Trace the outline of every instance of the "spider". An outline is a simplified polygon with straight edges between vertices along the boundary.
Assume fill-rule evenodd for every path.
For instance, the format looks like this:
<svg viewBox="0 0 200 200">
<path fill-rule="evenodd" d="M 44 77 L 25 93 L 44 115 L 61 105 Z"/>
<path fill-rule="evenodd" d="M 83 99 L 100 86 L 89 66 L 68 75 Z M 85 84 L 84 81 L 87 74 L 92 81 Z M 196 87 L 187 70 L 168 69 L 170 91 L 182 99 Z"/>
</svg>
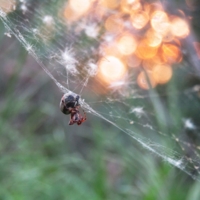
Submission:
<svg viewBox="0 0 200 200">
<path fill-rule="evenodd" d="M 67 115 L 70 114 L 71 114 L 70 118 L 69 125 L 74 125 L 72 124 L 77 123 L 77 125 L 81 125 L 85 120 L 86 122 L 86 115 L 84 110 L 83 109 L 84 115 L 84 117 L 80 114 L 79 109 L 80 104 L 79 103 L 79 99 L 80 97 L 78 95 L 75 97 L 66 93 L 66 95 L 65 93 L 61 99 L 60 104 L 60 108 L 63 113 Z"/>
</svg>

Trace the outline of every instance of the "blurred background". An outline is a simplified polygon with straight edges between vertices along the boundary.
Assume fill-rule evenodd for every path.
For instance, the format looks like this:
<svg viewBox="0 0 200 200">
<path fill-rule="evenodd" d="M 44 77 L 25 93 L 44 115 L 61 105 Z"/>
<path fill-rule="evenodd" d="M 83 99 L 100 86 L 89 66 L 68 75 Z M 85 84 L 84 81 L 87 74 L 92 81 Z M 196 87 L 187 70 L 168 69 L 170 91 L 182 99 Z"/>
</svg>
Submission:
<svg viewBox="0 0 200 200">
<path fill-rule="evenodd" d="M 87 112 L 87 121 L 80 126 L 68 126 L 69 117 L 60 112 L 59 103 L 63 94 L 49 76 L 44 71 L 31 53 L 27 51 L 11 32 L 6 28 L 0 20 L 0 58 L 1 62 L 0 73 L 0 191 L 0 200 L 21 200 L 44 199 L 53 200 L 57 199 L 76 200 L 82 199 L 93 200 L 108 200 L 112 199 L 119 200 L 123 199 L 132 200 L 200 200 L 200 184 L 198 180 L 198 171 L 199 163 L 196 148 L 200 142 L 199 137 L 200 118 L 199 113 L 200 103 L 199 74 L 199 61 L 200 55 L 198 39 L 199 35 L 200 3 L 196 1 L 178 1 L 161 1 L 167 11 L 171 9 L 170 15 L 175 14 L 177 10 L 189 20 L 190 33 L 186 31 L 183 36 L 179 34 L 181 46 L 175 45 L 176 49 L 170 50 L 170 54 L 176 50 L 180 53 L 167 58 L 171 66 L 180 65 L 173 70 L 173 77 L 164 77 L 157 88 L 152 79 L 148 80 L 143 77 L 142 81 L 138 81 L 138 91 L 142 90 L 142 96 L 156 94 L 161 96 L 160 101 L 162 105 L 168 104 L 171 109 L 166 111 L 155 109 L 157 111 L 151 122 L 166 134 L 172 129 L 192 148 L 186 150 L 181 146 L 181 155 L 191 159 L 191 166 L 186 170 L 190 175 L 171 165 L 148 151 L 140 144 L 108 122 Z M 0 1 L 0 7 L 11 20 L 12 24 L 18 23 L 23 16 L 28 16 L 30 22 L 23 25 L 30 30 L 29 24 L 34 24 L 38 16 L 30 15 L 30 13 L 37 12 L 31 7 L 32 1 Z M 163 144 L 174 151 L 181 143 L 174 145 L 172 138 L 158 135 L 148 136 L 149 130 L 145 132 L 144 127 L 139 124 L 131 129 L 156 141 L 156 145 Z M 89 93 L 90 90 L 86 88 L 84 95 L 96 102 L 112 93 L 108 90 L 104 91 L 110 81 L 107 74 L 101 74 L 99 79 L 103 82 L 103 89 L 99 87 L 99 99 L 92 97 L 93 93 Z M 56 1 L 34 1 L 34 5 L 40 10 L 40 14 L 45 10 L 54 10 Z M 170 123 L 165 126 L 160 122 L 156 123 L 162 114 L 167 115 L 171 113 Z M 73 20 L 66 26 L 71 27 L 81 17 L 74 14 L 69 16 L 65 13 L 67 20 Z M 145 103 L 154 104 L 150 97 L 143 100 L 139 99 L 132 101 L 127 105 Z M 44 55 L 47 47 L 46 39 L 42 38 L 41 46 L 39 55 L 43 55 L 42 49 L 44 45 Z M 123 1 L 102 1 L 110 8 L 117 2 L 122 3 Z M 146 59 L 140 48 L 136 54 L 141 60 Z M 104 113 L 108 112 L 103 102 L 98 108 Z M 123 125 L 123 117 L 127 116 L 125 120 L 129 119 L 130 115 L 122 113 L 120 120 Z M 94 45 L 94 41 L 87 41 L 83 36 L 81 42 Z M 147 105 L 147 112 L 151 117 L 152 106 Z M 86 45 L 86 55 L 92 50 Z M 156 88 L 149 92 L 150 85 Z M 141 1 L 142 5 L 151 1 Z M 111 109 L 119 109 L 116 104 Z M 189 33 L 196 37 L 187 37 Z M 120 8 L 114 6 L 113 11 Z M 61 36 L 57 34 L 53 40 Z M 175 128 L 168 125 L 176 124 Z M 18 28 L 12 27 L 15 31 Z M 99 68 L 104 65 L 99 64 Z"/>
</svg>

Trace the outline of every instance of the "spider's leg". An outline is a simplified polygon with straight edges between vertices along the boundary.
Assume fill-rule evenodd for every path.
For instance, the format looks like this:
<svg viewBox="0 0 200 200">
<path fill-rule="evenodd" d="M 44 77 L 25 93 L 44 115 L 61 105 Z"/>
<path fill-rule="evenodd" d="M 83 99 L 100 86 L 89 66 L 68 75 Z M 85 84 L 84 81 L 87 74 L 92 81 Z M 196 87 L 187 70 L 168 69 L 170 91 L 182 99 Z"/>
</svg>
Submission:
<svg viewBox="0 0 200 200">
<path fill-rule="evenodd" d="M 74 120 L 75 114 L 73 113 L 71 113 L 70 118 L 69 125 L 73 125 L 76 121 Z"/>
<path fill-rule="evenodd" d="M 81 125 L 82 123 L 82 121 L 78 121 L 77 124 L 77 125 Z"/>
<path fill-rule="evenodd" d="M 75 122 L 72 120 L 70 120 L 69 123 L 69 125 L 73 125 Z"/>
<path fill-rule="evenodd" d="M 74 116 L 74 121 L 77 121 L 75 122 L 79 121 L 80 115 L 78 111 Z"/>
<path fill-rule="evenodd" d="M 87 117 L 86 119 L 86 114 L 83 108 L 82 110 L 84 114 L 84 117 L 82 117 L 83 119 L 82 118 L 83 121 L 81 122 L 86 121 Z"/>
</svg>

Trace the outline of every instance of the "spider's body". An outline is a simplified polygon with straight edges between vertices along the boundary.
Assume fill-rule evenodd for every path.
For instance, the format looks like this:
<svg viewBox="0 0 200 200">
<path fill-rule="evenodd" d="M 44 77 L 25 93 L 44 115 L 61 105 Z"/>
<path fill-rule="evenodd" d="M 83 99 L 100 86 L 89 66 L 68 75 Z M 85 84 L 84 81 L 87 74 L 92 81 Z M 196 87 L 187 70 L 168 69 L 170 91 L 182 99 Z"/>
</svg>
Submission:
<svg viewBox="0 0 200 200">
<path fill-rule="evenodd" d="M 66 94 L 65 93 L 61 99 L 60 106 L 61 111 L 65 114 L 67 115 L 71 113 L 71 110 L 78 106 L 79 106 L 78 99 L 79 101 L 79 96 L 78 96 L 75 98 L 74 96 Z"/>
<path fill-rule="evenodd" d="M 65 93 L 61 99 L 60 104 L 60 108 L 63 113 L 67 115 L 70 114 L 71 114 L 71 116 L 70 120 L 69 125 L 74 125 L 72 124 L 77 123 L 77 125 L 82 125 L 80 124 L 86 120 L 86 114 L 84 117 L 80 114 L 79 109 L 78 111 L 80 105 L 79 102 L 79 98 L 81 98 L 77 95 L 75 98 L 73 95 L 66 94 Z M 85 115 L 85 112 L 84 113 Z"/>
</svg>

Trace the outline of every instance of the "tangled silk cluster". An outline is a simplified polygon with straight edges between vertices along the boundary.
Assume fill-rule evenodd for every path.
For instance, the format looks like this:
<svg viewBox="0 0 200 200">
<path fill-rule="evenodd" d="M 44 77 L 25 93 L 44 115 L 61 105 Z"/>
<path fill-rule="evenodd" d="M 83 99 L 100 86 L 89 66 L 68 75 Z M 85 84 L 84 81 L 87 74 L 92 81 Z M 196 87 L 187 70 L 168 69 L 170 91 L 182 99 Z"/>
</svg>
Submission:
<svg viewBox="0 0 200 200">
<path fill-rule="evenodd" d="M 99 71 L 98 76 L 103 81 L 108 84 L 125 79 L 130 70 L 141 68 L 134 71 L 138 73 L 137 82 L 140 87 L 144 89 L 149 89 L 149 87 L 154 87 L 158 84 L 166 84 L 171 78 L 173 73 L 171 65 L 175 63 L 181 62 L 182 58 L 181 48 L 181 44 L 180 40 L 188 36 L 190 31 L 187 21 L 186 22 L 183 12 L 181 17 L 172 15 L 167 13 L 160 2 L 156 1 L 149 3 L 145 3 L 138 0 L 124 0 L 120 1 L 116 0 L 109 1 L 105 0 L 84 0 L 70 0 L 67 5 L 65 11 L 65 17 L 69 20 L 75 21 L 84 15 L 86 17 L 92 13 L 93 17 L 103 21 L 105 30 L 99 50 L 102 56 L 98 62 Z"/>
</svg>

